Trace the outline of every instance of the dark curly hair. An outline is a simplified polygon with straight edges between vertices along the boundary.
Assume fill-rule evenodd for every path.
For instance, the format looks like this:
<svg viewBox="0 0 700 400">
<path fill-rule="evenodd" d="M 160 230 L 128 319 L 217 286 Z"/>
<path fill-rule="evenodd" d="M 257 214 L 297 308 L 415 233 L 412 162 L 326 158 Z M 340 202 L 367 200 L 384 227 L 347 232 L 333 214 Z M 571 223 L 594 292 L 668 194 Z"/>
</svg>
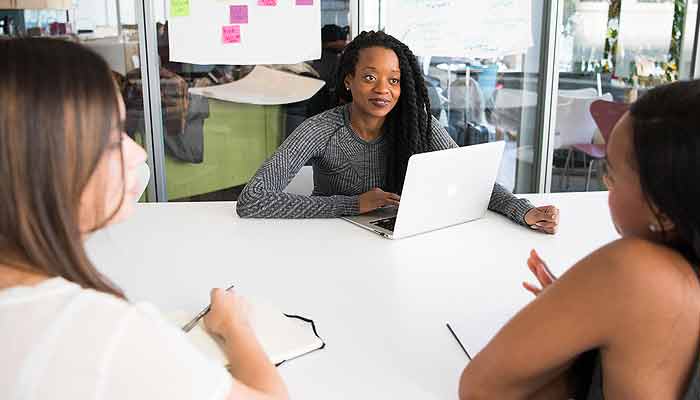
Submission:
<svg viewBox="0 0 700 400">
<path fill-rule="evenodd" d="M 676 234 L 675 242 L 670 244 L 686 256 L 696 269 L 700 267 L 700 210 L 697 205 L 700 194 L 700 116 L 700 80 L 673 83 L 654 88 L 632 105 L 630 110 L 633 126 L 633 157 L 639 176 L 642 190 L 649 202 L 674 223 Z"/>
<path fill-rule="evenodd" d="M 422 72 L 412 51 L 404 44 L 392 36 L 382 31 L 363 31 L 345 48 L 341 55 L 338 66 L 336 85 L 336 92 L 339 98 L 347 102 L 352 102 L 352 95 L 344 86 L 345 76 L 354 74 L 360 50 L 372 47 L 380 47 L 392 50 L 397 56 L 401 73 L 400 85 L 401 89 L 401 94 L 398 102 L 392 111 L 388 114 L 383 127 L 383 134 L 387 135 L 392 139 L 389 153 L 387 157 L 387 175 L 384 190 L 401 194 L 409 158 L 414 154 L 430 151 L 431 145 L 431 122 L 430 105 L 426 86 Z"/>
</svg>

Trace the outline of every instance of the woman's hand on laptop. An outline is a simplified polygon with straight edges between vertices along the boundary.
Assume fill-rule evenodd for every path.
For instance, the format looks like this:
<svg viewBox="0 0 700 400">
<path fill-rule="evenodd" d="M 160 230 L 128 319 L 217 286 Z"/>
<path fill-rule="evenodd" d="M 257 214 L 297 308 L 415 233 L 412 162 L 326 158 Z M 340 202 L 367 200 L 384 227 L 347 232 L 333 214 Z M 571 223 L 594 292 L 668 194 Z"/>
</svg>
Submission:
<svg viewBox="0 0 700 400">
<path fill-rule="evenodd" d="M 396 194 L 383 191 L 379 188 L 374 188 L 359 196 L 359 209 L 360 215 L 388 205 L 399 206 L 400 200 L 400 196 Z"/>
<path fill-rule="evenodd" d="M 549 234 L 553 234 L 557 231 L 559 223 L 559 211 L 555 206 L 549 205 L 548 206 L 536 207 L 528 211 L 525 216 L 525 221 L 532 229 Z"/>
<path fill-rule="evenodd" d="M 544 261 L 539 256 L 535 250 L 531 250 L 530 256 L 527 261 L 528 267 L 540 283 L 541 287 L 537 287 L 537 286 L 527 282 L 523 282 L 523 287 L 532 293 L 537 296 L 557 279 L 549 269 Z"/>
</svg>

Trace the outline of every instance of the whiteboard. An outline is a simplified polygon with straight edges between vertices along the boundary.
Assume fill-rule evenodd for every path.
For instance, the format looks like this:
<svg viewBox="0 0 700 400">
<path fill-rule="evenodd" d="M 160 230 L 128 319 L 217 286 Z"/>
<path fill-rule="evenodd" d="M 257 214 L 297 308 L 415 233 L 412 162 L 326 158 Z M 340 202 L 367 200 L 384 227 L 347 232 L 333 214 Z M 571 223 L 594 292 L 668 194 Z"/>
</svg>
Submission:
<svg viewBox="0 0 700 400">
<path fill-rule="evenodd" d="M 506 55 L 523 54 L 533 45 L 531 16 L 532 12 L 531 0 L 387 0 L 388 4 L 385 31 L 408 45 L 415 54 L 425 56 L 492 58 Z"/>
<path fill-rule="evenodd" d="M 240 65 L 271 64 L 293 64 L 305 61 L 319 59 L 321 55 L 321 23 L 320 0 L 168 0 L 168 25 L 170 53 L 170 61 L 195 64 Z M 246 8 L 245 16 L 241 16 L 241 6 Z M 232 11 L 231 7 L 238 7 L 237 11 Z"/>
</svg>

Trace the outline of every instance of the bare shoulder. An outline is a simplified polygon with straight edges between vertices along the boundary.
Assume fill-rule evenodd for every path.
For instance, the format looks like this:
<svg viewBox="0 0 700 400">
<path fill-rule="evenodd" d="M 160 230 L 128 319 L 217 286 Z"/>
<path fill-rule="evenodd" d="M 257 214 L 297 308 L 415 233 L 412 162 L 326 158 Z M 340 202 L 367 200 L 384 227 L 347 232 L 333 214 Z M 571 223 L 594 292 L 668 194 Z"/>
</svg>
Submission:
<svg viewBox="0 0 700 400">
<path fill-rule="evenodd" d="M 580 263 L 597 274 L 597 281 L 605 282 L 605 286 L 612 289 L 608 293 L 624 304 L 634 303 L 640 305 L 646 305 L 663 312 L 687 305 L 690 296 L 696 298 L 700 297 L 698 279 L 693 268 L 681 254 L 669 247 L 642 239 L 626 238 L 611 243 L 594 252 Z"/>
<path fill-rule="evenodd" d="M 669 279 L 680 278 L 686 278 L 690 274 L 694 273 L 693 268 L 685 258 L 677 251 L 667 246 L 642 239 L 634 238 L 625 238 L 610 243 L 599 250 L 599 256 L 609 261 L 613 273 L 624 273 L 632 277 L 636 276 L 656 280 L 663 276 Z"/>
</svg>

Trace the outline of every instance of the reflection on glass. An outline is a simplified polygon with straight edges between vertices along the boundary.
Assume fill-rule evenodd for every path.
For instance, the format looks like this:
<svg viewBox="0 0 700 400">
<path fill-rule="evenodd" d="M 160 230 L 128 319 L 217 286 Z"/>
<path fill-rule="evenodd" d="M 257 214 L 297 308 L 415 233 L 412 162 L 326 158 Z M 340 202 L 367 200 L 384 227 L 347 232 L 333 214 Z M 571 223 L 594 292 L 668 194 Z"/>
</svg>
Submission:
<svg viewBox="0 0 700 400">
<path fill-rule="evenodd" d="M 564 14 L 558 42 L 559 76 L 559 89 L 552 172 L 552 191 L 604 190 L 604 186 L 599 173 L 601 161 L 605 154 L 604 137 L 609 133 L 606 128 L 602 133 L 590 108 L 597 99 L 630 104 L 651 87 L 677 80 L 689 78 L 697 11 L 697 1 L 664 0 L 586 1 L 565 0 Z M 610 103 L 608 110 L 617 107 Z"/>
<path fill-rule="evenodd" d="M 695 40 L 694 40 L 697 22 L 698 6 L 698 0 L 692 0 L 687 2 L 687 10 L 685 14 L 685 19 L 684 23 L 685 27 L 683 31 L 681 51 L 679 70 L 679 78 L 683 80 L 691 79 L 692 68 L 691 64 L 693 58 L 692 54 Z"/>
<path fill-rule="evenodd" d="M 500 4 L 484 2 L 478 6 L 486 15 L 496 19 L 495 24 L 463 17 L 464 13 L 440 10 L 440 4 L 425 9 L 426 13 L 436 13 L 432 16 L 423 14 L 421 18 L 433 18 L 434 23 L 417 22 L 406 29 L 414 43 L 432 43 L 447 38 L 459 46 L 490 49 L 490 56 L 479 50 L 466 50 L 461 57 L 446 57 L 438 51 L 434 54 L 417 51 L 424 73 L 431 104 L 431 112 L 448 131 L 457 144 L 463 146 L 499 140 L 506 140 L 506 147 L 497 182 L 518 194 L 535 191 L 535 174 L 540 136 L 536 133 L 536 118 L 540 97 L 537 91 L 539 80 L 542 19 L 544 3 L 536 0 L 531 2 L 531 9 L 511 16 L 496 9 Z M 364 8 L 365 29 L 385 29 L 388 33 L 401 36 L 402 32 L 392 32 L 391 15 L 403 6 L 399 0 L 374 0 Z M 512 24 L 513 30 L 493 29 L 500 23 Z M 532 40 L 524 44 L 520 25 L 525 28 L 525 37 L 531 36 Z M 474 12 L 474 4 L 469 5 Z"/>
<path fill-rule="evenodd" d="M 156 2 L 155 19 L 160 67 L 161 102 L 163 113 L 166 188 L 168 201 L 193 201 L 236 200 L 242 188 L 262 164 L 294 129 L 307 118 L 333 106 L 333 75 L 338 55 L 348 40 L 350 4 L 349 0 L 339 1 L 321 0 L 322 54 L 320 59 L 292 65 L 268 65 L 264 67 L 322 80 L 327 83 L 310 99 L 292 104 L 262 105 L 230 102 L 192 94 L 188 89 L 209 87 L 245 79 L 256 66 L 252 65 L 201 65 L 173 62 L 170 58 L 168 27 L 164 3 Z"/>
<path fill-rule="evenodd" d="M 139 56 L 138 31 L 134 14 L 134 1 L 122 0 L 118 3 L 114 0 L 96 2 L 92 0 L 73 0 L 57 1 L 53 0 L 45 8 L 29 9 L 0 10 L 0 37 L 28 36 L 33 37 L 37 36 L 50 37 L 78 42 L 95 52 L 104 58 L 110 66 L 126 103 L 127 111 L 127 128 L 137 120 L 143 121 L 143 99 L 140 87 L 134 85 L 133 74 L 140 67 Z M 32 1 L 32 7 L 42 6 L 42 1 Z M 153 200 L 144 195 L 141 200 Z M 128 129 L 132 135 L 136 129 L 132 128 Z M 50 73 L 50 66 L 47 66 L 47 73 Z"/>
</svg>

